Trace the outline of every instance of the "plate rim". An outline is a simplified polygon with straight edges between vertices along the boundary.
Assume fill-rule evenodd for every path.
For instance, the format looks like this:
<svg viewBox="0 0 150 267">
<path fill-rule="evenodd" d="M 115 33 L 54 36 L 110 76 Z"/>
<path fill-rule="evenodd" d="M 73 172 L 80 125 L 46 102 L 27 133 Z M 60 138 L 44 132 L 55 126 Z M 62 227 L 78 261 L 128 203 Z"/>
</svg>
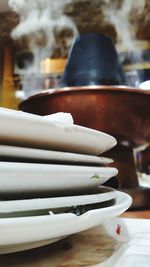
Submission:
<svg viewBox="0 0 150 267">
<path fill-rule="evenodd" d="M 0 246 L 11 244 L 15 244 L 23 242 L 31 241 L 31 242 L 39 240 L 44 240 L 46 235 L 48 240 L 48 238 L 56 238 L 60 236 L 69 235 L 77 233 L 94 227 L 103 223 L 107 219 L 115 217 L 119 215 L 129 208 L 132 202 L 132 198 L 128 194 L 123 192 L 117 191 L 116 202 L 113 206 L 88 211 L 82 215 L 78 216 L 70 213 L 68 214 L 45 215 L 41 216 L 30 217 L 10 218 L 0 219 L 0 231 L 2 231 L 0 242 Z M 23 231 L 24 227 L 28 230 Z M 5 233 L 5 232 L 7 232 L 7 238 Z M 57 228 L 57 233 L 55 232 Z M 43 230 L 41 233 L 41 229 Z M 21 241 L 21 237 L 23 241 Z M 11 233 L 11 235 L 8 234 Z"/>
<path fill-rule="evenodd" d="M 67 152 L 50 150 L 46 149 L 33 148 L 29 147 L 17 146 L 10 145 L 0 144 L 0 156 L 12 157 L 31 159 L 39 159 L 43 161 L 46 160 L 53 161 L 61 161 L 85 163 L 102 164 L 108 164 L 113 162 L 113 160 L 111 158 L 84 154 L 78 153 Z M 45 159 L 42 158 L 45 157 Z M 23 149 L 23 153 L 22 151 Z"/>
<path fill-rule="evenodd" d="M 0 139 L 1 143 L 12 143 L 16 145 L 21 145 L 23 141 L 24 146 L 28 146 L 39 147 L 45 147 L 50 148 L 56 150 L 61 150 L 68 151 L 85 154 L 98 155 L 110 149 L 115 146 L 117 142 L 114 137 L 106 133 L 82 126 L 76 125 L 75 124 L 66 126 L 66 125 L 43 118 L 44 116 L 35 115 L 30 113 L 2 108 L 0 108 L 0 116 L 1 120 L 0 129 Z M 15 120 L 16 124 L 16 127 L 11 127 Z M 29 134 L 30 128 L 33 135 Z"/>
<path fill-rule="evenodd" d="M 116 196 L 116 190 L 108 187 L 102 186 L 100 186 L 99 190 L 103 189 L 110 190 L 110 191 L 89 194 L 79 195 L 69 196 L 42 198 L 12 200 L 1 200 L 0 203 L 0 214 L 2 213 L 6 213 L 21 211 L 29 211 L 34 210 L 49 209 L 58 208 L 69 207 L 79 205 L 87 205 L 96 203 L 100 203 L 114 199 Z"/>
</svg>

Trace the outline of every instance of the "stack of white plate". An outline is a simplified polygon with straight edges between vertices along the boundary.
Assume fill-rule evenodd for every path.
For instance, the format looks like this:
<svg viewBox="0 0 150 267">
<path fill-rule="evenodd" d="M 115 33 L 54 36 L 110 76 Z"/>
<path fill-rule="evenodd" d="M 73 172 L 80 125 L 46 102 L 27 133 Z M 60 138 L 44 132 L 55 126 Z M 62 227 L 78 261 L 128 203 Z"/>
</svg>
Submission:
<svg viewBox="0 0 150 267">
<path fill-rule="evenodd" d="M 126 194 L 107 187 L 103 187 L 102 184 L 118 173 L 117 168 L 105 167 L 113 160 L 97 156 L 113 147 L 116 143 L 116 139 L 105 133 L 73 124 L 72 115 L 61 113 L 43 117 L 39 116 L 12 110 L 0 108 L 0 217 L 0 254 L 13 252 L 37 247 L 54 242 L 66 236 L 88 229 L 122 213 L 131 205 L 131 197 Z"/>
</svg>

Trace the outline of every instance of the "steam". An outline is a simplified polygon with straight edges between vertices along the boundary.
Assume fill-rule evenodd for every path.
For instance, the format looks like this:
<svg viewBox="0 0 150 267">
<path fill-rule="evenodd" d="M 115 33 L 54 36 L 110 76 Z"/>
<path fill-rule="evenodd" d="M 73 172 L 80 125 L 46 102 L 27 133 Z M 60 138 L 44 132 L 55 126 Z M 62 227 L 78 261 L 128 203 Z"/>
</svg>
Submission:
<svg viewBox="0 0 150 267">
<path fill-rule="evenodd" d="M 77 30 L 72 20 L 64 14 L 65 5 L 73 1 L 74 0 L 9 0 L 9 5 L 12 10 L 18 14 L 20 18 L 20 22 L 12 32 L 11 35 L 14 40 L 27 40 L 29 49 L 33 54 L 34 60 L 32 64 L 27 65 L 26 69 L 23 70 L 19 69 L 19 74 L 23 76 L 26 72 L 26 79 L 22 79 L 23 88 L 27 97 L 34 92 L 27 92 L 28 88 L 33 88 L 43 87 L 41 80 L 35 77 L 40 71 L 40 63 L 43 59 L 51 57 L 53 49 L 56 45 L 56 34 L 64 30 L 68 30 L 72 32 L 72 35 L 64 40 L 66 49 L 68 51 L 72 43 L 73 37 L 77 35 Z M 112 23 L 116 29 L 118 42 L 123 46 L 124 51 L 138 50 L 139 48 L 135 46 L 137 24 L 134 17 L 140 17 L 145 7 L 145 0 L 126 0 L 120 1 L 104 0 L 103 11 L 106 20 Z M 139 50 L 138 58 L 140 59 L 143 56 Z M 145 17 L 145 21 L 150 18 Z M 130 59 L 134 62 L 135 58 Z M 138 80 L 138 76 L 134 78 Z"/>
<path fill-rule="evenodd" d="M 133 42 L 137 38 L 135 37 L 136 31 L 136 23 L 133 23 L 134 19 L 135 18 L 130 16 L 134 16 L 136 13 L 136 17 L 141 15 L 145 6 L 145 0 L 135 0 L 137 1 L 132 0 L 128 0 L 120 1 L 120 4 L 117 3 L 117 1 L 105 0 L 106 4 L 106 8 L 103 10 L 107 20 L 108 20 L 114 25 L 117 32 L 118 38 L 118 42 L 122 43 L 125 47 L 125 48 L 130 49 L 135 48 Z"/>
<path fill-rule="evenodd" d="M 130 55 L 130 61 L 131 63 L 140 62 L 142 61 L 142 56 L 143 56 L 141 51 L 137 45 L 136 41 L 137 23 L 137 17 L 139 18 L 143 11 L 145 6 L 145 0 L 129 0 L 117 1 L 105 0 L 105 7 L 103 10 L 106 20 L 110 22 L 113 24 L 117 33 L 117 37 L 118 49 L 121 51 L 123 48 L 123 51 L 132 51 L 137 53 Z M 127 79 L 130 85 L 137 86 L 139 85 L 141 79 L 138 75 L 138 74 L 137 70 L 135 70 L 131 73 L 127 74 Z M 121 61 L 124 61 L 124 58 L 122 56 Z M 145 17 L 145 22 L 148 18 Z"/>
<path fill-rule="evenodd" d="M 56 43 L 55 34 L 60 32 L 64 30 L 69 30 L 71 33 L 71 35 L 65 39 L 65 47 L 69 49 L 72 43 L 73 37 L 77 35 L 77 30 L 73 22 L 70 18 L 63 14 L 65 5 L 69 3 L 72 0 L 33 0 L 35 1 L 29 0 L 9 0 L 9 5 L 12 10 L 18 14 L 20 18 L 20 22 L 12 32 L 11 37 L 15 40 L 27 40 L 29 50 L 34 54 L 34 60 L 33 64 L 27 67 L 26 72 L 27 75 L 35 74 L 39 73 L 40 64 L 41 60 L 46 58 L 51 57 L 53 49 Z M 20 74 L 23 74 L 25 72 L 20 70 Z M 22 81 L 24 85 L 27 81 Z M 34 81 L 35 85 L 37 83 Z"/>
</svg>

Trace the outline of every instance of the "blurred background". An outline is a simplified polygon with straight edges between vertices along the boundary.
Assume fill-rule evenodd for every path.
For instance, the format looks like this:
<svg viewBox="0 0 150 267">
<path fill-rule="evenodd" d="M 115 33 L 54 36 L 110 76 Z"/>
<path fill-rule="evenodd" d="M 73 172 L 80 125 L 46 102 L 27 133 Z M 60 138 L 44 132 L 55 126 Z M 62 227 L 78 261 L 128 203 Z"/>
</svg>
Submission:
<svg viewBox="0 0 150 267">
<path fill-rule="evenodd" d="M 13 1 L 1 0 L 0 3 L 0 106 L 17 109 L 20 102 L 27 97 L 33 94 L 52 88 L 57 88 L 60 79 L 64 70 L 69 51 L 75 36 L 80 33 L 90 32 L 103 33 L 113 38 L 121 61 L 127 76 L 129 85 L 137 87 L 148 86 L 147 84 L 141 85 L 143 81 L 149 80 L 150 76 L 150 2 L 146 0 L 137 1 L 129 0 L 122 1 L 118 0 L 111 1 L 107 0 L 67 0 L 62 2 L 58 0 L 52 5 L 51 1 L 42 1 L 43 5 L 37 0 L 35 5 L 30 1 Z M 24 5 L 27 2 L 28 8 Z"/>
</svg>

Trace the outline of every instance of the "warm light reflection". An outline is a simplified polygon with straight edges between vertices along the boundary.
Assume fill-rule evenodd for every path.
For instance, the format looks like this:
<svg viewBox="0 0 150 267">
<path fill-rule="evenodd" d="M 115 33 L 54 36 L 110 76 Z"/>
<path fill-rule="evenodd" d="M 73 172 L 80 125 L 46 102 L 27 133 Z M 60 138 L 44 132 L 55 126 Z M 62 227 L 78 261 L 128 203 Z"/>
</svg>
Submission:
<svg viewBox="0 0 150 267">
<path fill-rule="evenodd" d="M 43 60 L 42 60 L 40 64 L 40 73 L 45 74 L 53 73 L 54 74 L 63 73 L 65 67 L 66 61 L 66 59 L 53 59 L 47 58 Z"/>
<path fill-rule="evenodd" d="M 49 86 L 50 82 L 48 78 L 46 79 L 45 80 L 44 85 L 44 89 L 47 90 L 51 87 Z"/>
</svg>

